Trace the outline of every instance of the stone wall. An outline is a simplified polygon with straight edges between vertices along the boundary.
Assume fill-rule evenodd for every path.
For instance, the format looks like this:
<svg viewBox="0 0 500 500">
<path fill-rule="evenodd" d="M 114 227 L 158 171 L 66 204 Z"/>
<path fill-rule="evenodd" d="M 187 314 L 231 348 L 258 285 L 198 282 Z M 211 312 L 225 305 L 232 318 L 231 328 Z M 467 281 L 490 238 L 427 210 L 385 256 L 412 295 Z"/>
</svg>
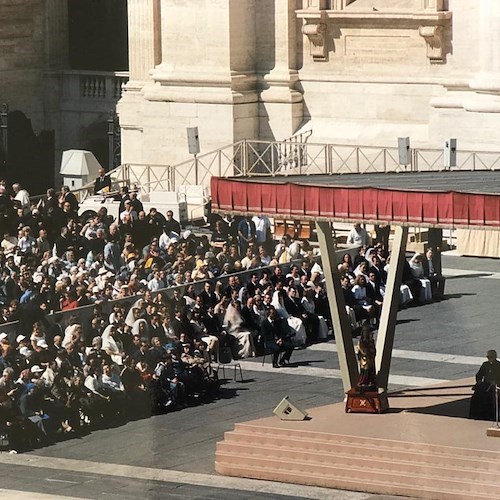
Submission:
<svg viewBox="0 0 500 500">
<path fill-rule="evenodd" d="M 22 111 L 32 122 L 35 129 L 43 128 L 43 76 L 44 54 L 44 0 L 13 0 L 8 2 L 0 2 L 0 18 L 2 22 L 2 28 L 0 32 L 0 69 L 1 73 L 0 84 L 0 102 L 5 102 L 9 104 L 10 111 Z"/>
<path fill-rule="evenodd" d="M 293 0 L 254 0 L 243 2 L 236 0 L 159 0 L 161 7 L 161 23 L 154 28 L 146 41 L 139 24 L 135 29 L 140 42 L 131 48 L 131 62 L 146 50 L 147 60 L 154 58 L 153 40 L 161 38 L 161 60 L 148 72 L 142 67 L 140 81 L 131 82 L 120 106 L 121 123 L 124 128 L 124 161 L 174 164 L 188 158 L 185 127 L 198 125 L 203 153 L 243 138 L 281 140 L 291 135 L 308 120 L 314 132 L 309 142 L 347 143 L 361 145 L 394 146 L 398 136 L 410 136 L 414 147 L 441 147 L 445 139 L 456 136 L 460 149 L 498 150 L 500 139 L 498 120 L 500 108 L 500 45 L 497 41 L 500 4 L 497 0 Z M 148 15 L 153 19 L 152 7 L 147 7 Z"/>
</svg>

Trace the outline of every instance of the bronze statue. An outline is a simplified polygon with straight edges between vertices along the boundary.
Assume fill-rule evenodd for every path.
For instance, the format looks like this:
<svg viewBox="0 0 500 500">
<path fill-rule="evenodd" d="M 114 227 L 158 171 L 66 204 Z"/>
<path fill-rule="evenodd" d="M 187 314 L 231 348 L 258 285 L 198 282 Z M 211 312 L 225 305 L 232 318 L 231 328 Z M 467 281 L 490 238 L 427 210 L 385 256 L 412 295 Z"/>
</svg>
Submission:
<svg viewBox="0 0 500 500">
<path fill-rule="evenodd" d="M 357 384 L 356 389 L 362 392 L 373 391 L 377 391 L 375 364 L 376 350 L 372 332 L 368 323 L 362 325 L 362 332 L 356 351 L 359 363 L 360 372 Z"/>
</svg>

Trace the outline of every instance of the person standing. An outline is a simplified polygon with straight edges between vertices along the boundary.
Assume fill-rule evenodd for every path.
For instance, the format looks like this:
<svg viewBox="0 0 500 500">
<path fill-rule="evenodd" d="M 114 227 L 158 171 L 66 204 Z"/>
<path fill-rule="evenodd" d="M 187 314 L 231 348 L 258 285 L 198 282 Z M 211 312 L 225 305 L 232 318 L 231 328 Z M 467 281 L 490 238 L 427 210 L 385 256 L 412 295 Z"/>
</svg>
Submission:
<svg viewBox="0 0 500 500">
<path fill-rule="evenodd" d="M 23 214 L 25 215 L 30 212 L 30 198 L 29 194 L 27 190 L 23 189 L 19 183 L 15 183 L 12 187 L 14 194 L 14 202 L 17 202 L 19 207 L 23 209 Z"/>
<path fill-rule="evenodd" d="M 271 241 L 271 222 L 267 216 L 254 216 L 252 219 L 255 225 L 256 231 L 256 238 L 255 238 L 257 246 L 264 246 L 269 251 L 269 245 Z"/>
<path fill-rule="evenodd" d="M 94 195 L 108 193 L 111 189 L 111 178 L 105 175 L 105 170 L 101 166 L 98 170 L 99 176 L 96 178 L 94 188 Z"/>
<path fill-rule="evenodd" d="M 365 246 L 369 246 L 371 243 L 371 238 L 368 232 L 358 223 L 356 223 L 351 230 L 348 236 L 347 241 L 347 245 Z"/>
<path fill-rule="evenodd" d="M 243 257 L 246 253 L 247 248 L 255 243 L 256 233 L 256 229 L 255 224 L 250 217 L 246 217 L 239 222 L 238 227 L 238 234 L 239 254 Z"/>
</svg>

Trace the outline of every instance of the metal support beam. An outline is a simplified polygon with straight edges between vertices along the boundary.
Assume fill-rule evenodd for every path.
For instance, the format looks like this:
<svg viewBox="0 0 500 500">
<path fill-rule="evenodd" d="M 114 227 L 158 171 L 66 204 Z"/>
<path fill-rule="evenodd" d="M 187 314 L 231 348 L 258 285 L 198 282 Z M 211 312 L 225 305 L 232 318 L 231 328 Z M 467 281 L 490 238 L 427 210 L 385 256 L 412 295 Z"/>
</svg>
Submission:
<svg viewBox="0 0 500 500">
<path fill-rule="evenodd" d="M 352 339 L 351 325 L 346 310 L 344 297 L 340 281 L 340 274 L 338 270 L 334 241 L 332 235 L 331 223 L 317 221 L 316 224 L 322 264 L 325 277 L 328 298 L 332 316 L 333 327 L 336 343 L 338 355 L 344 390 L 346 392 L 355 386 L 358 380 L 359 373 L 357 360 L 354 350 Z"/>
<path fill-rule="evenodd" d="M 400 297 L 400 288 L 405 260 L 405 253 L 408 235 L 408 227 L 396 226 L 392 250 L 389 270 L 378 332 L 376 348 L 377 352 L 376 357 L 377 383 L 378 387 L 387 393 L 389 374 L 391 362 L 395 331 L 398 308 Z"/>
</svg>

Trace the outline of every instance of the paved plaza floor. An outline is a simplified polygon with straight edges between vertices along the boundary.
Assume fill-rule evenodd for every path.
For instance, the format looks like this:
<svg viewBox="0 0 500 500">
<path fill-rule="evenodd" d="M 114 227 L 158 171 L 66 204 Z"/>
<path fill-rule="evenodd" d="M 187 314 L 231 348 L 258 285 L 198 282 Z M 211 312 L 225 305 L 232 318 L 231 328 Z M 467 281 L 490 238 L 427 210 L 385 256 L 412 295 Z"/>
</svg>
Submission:
<svg viewBox="0 0 500 500">
<path fill-rule="evenodd" d="M 0 498 L 9 498 L 17 489 L 16 498 L 36 498 L 37 492 L 52 496 L 87 498 L 232 498 L 370 498 L 371 495 L 215 476 L 214 461 L 216 442 L 221 440 L 225 431 L 232 430 L 235 423 L 272 415 L 272 410 L 286 394 L 305 409 L 342 401 L 343 395 L 335 343 L 331 340 L 293 353 L 291 368 L 273 369 L 269 357 L 263 366 L 261 358 L 242 361 L 244 381 L 226 380 L 219 398 L 211 403 L 188 408 L 181 411 L 128 423 L 124 426 L 97 431 L 82 438 L 76 438 L 22 455 L 0 454 L 3 482 Z M 500 287 L 500 261 L 491 259 L 465 258 L 444 255 L 443 260 L 444 274 L 448 276 L 445 300 L 399 311 L 390 380 L 391 388 L 418 387 L 473 376 L 485 358 L 487 349 L 500 349 L 498 302 Z"/>
</svg>

